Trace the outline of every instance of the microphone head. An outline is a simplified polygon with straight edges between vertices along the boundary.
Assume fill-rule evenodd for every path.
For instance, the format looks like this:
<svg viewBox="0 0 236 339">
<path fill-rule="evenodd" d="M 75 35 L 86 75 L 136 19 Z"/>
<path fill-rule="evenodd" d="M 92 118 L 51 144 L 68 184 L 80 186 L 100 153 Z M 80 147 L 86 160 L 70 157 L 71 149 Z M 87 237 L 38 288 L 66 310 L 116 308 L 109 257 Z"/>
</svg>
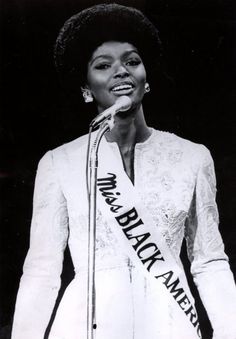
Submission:
<svg viewBox="0 0 236 339">
<path fill-rule="evenodd" d="M 130 109 L 132 104 L 132 99 L 131 101 L 130 97 L 123 95 L 125 96 L 120 96 L 116 101 L 115 105 L 117 105 L 118 109 L 118 111 L 126 111 Z"/>
<path fill-rule="evenodd" d="M 116 100 L 115 104 L 110 107 L 95 117 L 90 124 L 90 126 L 96 127 L 102 123 L 104 121 L 110 117 L 112 117 L 119 112 L 121 112 L 129 110 L 131 107 L 132 103 L 131 99 L 127 96 L 121 96 Z"/>
</svg>

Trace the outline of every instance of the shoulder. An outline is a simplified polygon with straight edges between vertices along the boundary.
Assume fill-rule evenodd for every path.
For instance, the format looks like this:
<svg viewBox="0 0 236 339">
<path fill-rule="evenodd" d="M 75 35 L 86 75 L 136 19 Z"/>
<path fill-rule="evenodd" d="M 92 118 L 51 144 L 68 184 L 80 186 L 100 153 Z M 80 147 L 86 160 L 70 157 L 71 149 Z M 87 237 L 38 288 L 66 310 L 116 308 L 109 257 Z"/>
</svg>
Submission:
<svg viewBox="0 0 236 339">
<path fill-rule="evenodd" d="M 88 136 L 89 135 L 84 135 L 82 136 L 77 138 L 67 143 L 61 145 L 53 149 L 46 152 L 40 160 L 39 162 L 39 166 L 51 165 L 52 166 L 57 167 L 58 165 L 63 166 L 64 166 L 69 163 L 73 162 L 73 158 L 78 160 L 82 158 L 84 159 L 86 155 Z"/>
<path fill-rule="evenodd" d="M 89 134 L 86 134 L 75 139 L 56 148 L 52 150 L 53 155 L 57 156 L 64 153 L 71 154 L 72 154 L 81 150 L 81 149 L 85 149 L 87 147 L 88 135 Z"/>
<path fill-rule="evenodd" d="M 155 130 L 154 128 L 154 137 L 153 139 L 155 143 L 161 145 L 168 153 L 178 152 L 182 153 L 185 158 L 189 158 L 196 161 L 196 162 L 200 161 L 204 161 L 205 158 L 211 157 L 211 155 L 209 149 L 204 145 L 200 143 L 197 143 L 179 136 L 173 133 L 172 133 L 164 131 Z"/>
</svg>

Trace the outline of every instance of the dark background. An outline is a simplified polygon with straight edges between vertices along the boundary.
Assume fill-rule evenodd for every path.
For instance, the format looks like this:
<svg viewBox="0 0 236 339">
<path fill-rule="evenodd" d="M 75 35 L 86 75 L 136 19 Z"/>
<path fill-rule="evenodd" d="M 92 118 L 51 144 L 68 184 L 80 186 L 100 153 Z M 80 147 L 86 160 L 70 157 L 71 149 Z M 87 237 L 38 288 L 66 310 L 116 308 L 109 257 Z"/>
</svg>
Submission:
<svg viewBox="0 0 236 339">
<path fill-rule="evenodd" d="M 76 103 L 65 96 L 58 82 L 53 63 L 53 47 L 58 31 L 66 19 L 80 10 L 102 1 L 76 0 L 0 0 L 1 27 L 0 56 L 1 61 L 0 72 L 1 79 L 0 102 L 1 117 L 0 124 L 0 296 L 0 339 L 9 338 L 16 294 L 25 255 L 28 247 L 30 222 L 32 210 L 32 198 L 35 173 L 38 161 L 47 150 L 69 141 L 87 132 L 88 124 L 94 113 L 84 106 L 80 100 Z M 149 124 L 158 129 L 170 131 L 196 142 L 205 144 L 210 150 L 215 161 L 218 189 L 217 200 L 220 212 L 220 228 L 230 260 L 232 270 L 236 276 L 236 211 L 236 167 L 235 146 L 236 118 L 236 14 L 234 0 L 138 0 L 116 2 L 140 8 L 158 26 L 165 50 L 166 65 L 171 81 L 158 97 L 154 87 L 145 103 L 146 116 Z M 210 338 L 211 329 L 204 310 L 196 296 L 205 339 Z M 64 268 L 62 292 L 73 275 L 69 254 L 67 250 Z M 188 268 L 183 248 L 183 260 Z"/>
</svg>

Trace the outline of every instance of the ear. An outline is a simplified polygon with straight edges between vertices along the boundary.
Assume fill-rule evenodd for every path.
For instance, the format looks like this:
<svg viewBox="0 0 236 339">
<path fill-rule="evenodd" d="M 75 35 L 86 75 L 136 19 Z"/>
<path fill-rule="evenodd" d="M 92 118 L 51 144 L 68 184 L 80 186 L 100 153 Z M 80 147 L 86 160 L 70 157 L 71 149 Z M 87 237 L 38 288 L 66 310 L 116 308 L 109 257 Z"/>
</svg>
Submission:
<svg viewBox="0 0 236 339">
<path fill-rule="evenodd" d="M 81 87 L 81 91 L 84 90 L 89 90 L 90 89 L 88 85 L 86 83 L 82 85 L 81 85 L 80 89 Z"/>
<path fill-rule="evenodd" d="M 88 86 L 86 84 L 85 86 L 81 86 L 81 90 L 85 103 L 88 103 L 93 101 L 93 97 L 91 92 Z"/>
<path fill-rule="evenodd" d="M 150 86 L 148 82 L 146 82 L 145 85 L 145 93 L 151 92 L 150 91 Z"/>
</svg>

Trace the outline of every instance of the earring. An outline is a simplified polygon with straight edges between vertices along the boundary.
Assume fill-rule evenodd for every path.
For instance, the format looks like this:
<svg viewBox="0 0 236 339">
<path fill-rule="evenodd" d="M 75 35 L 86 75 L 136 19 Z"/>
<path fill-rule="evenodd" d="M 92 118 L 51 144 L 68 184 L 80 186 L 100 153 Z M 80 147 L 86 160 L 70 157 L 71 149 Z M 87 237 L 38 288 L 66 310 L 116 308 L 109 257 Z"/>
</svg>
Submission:
<svg viewBox="0 0 236 339">
<path fill-rule="evenodd" d="M 149 83 L 146 82 L 145 85 L 145 93 L 151 92 L 150 91 L 150 87 Z"/>
<path fill-rule="evenodd" d="M 93 102 L 93 98 L 90 90 L 85 88 L 81 88 L 82 93 L 85 103 Z"/>
</svg>

